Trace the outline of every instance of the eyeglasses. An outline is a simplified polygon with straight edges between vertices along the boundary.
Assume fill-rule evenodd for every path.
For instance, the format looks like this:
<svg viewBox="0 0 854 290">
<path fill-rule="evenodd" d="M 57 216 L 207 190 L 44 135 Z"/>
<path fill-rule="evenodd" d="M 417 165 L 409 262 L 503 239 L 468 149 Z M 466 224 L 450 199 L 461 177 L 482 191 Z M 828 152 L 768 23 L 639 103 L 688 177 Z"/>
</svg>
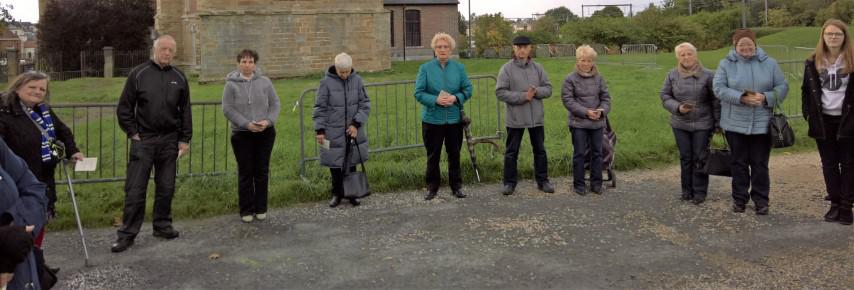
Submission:
<svg viewBox="0 0 854 290">
<path fill-rule="evenodd" d="M 840 38 L 845 36 L 845 34 L 844 33 L 834 32 L 825 32 L 824 35 L 825 37 L 834 38 Z"/>
<path fill-rule="evenodd" d="M 450 49 L 450 46 L 448 45 L 438 45 L 434 47 L 437 49 Z"/>
</svg>

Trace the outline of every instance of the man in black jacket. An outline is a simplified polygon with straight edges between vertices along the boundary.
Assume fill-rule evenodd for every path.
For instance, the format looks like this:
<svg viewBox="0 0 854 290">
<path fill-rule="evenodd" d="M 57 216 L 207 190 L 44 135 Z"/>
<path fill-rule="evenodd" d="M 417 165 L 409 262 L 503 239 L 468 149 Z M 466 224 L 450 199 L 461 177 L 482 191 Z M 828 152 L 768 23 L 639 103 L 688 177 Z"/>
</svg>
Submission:
<svg viewBox="0 0 854 290">
<path fill-rule="evenodd" d="M 178 238 L 179 234 L 172 226 L 171 211 L 171 203 L 175 188 L 177 158 L 187 153 L 192 133 L 192 123 L 188 82 L 182 72 L 171 65 L 176 49 L 176 42 L 171 36 L 163 35 L 153 42 L 154 55 L 151 60 L 134 68 L 130 73 L 126 83 L 117 108 L 118 123 L 131 140 L 131 144 L 125 184 L 125 203 L 122 226 L 118 229 L 118 241 L 112 245 L 111 252 L 122 252 L 132 245 L 144 221 L 147 184 L 153 165 L 155 172 L 155 195 L 153 215 L 153 236 L 168 239 Z"/>
</svg>

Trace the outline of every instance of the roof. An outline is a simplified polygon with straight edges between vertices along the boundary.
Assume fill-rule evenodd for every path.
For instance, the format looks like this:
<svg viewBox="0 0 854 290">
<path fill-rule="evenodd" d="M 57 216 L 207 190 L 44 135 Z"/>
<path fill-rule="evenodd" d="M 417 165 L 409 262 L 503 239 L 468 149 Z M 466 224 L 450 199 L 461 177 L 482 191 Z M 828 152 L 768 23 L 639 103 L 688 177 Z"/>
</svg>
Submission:
<svg viewBox="0 0 854 290">
<path fill-rule="evenodd" d="M 384 5 L 458 5 L 460 1 L 454 0 L 384 0 Z"/>
</svg>

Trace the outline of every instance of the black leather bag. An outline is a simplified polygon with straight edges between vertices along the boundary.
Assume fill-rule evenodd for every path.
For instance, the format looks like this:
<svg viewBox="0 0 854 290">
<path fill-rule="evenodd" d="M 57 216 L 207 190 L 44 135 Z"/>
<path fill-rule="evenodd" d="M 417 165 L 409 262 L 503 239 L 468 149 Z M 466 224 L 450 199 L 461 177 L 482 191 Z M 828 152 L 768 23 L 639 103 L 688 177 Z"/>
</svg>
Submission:
<svg viewBox="0 0 854 290">
<path fill-rule="evenodd" d="M 716 135 L 721 135 L 724 140 L 724 148 L 714 148 L 710 139 L 708 151 L 701 164 L 698 165 L 698 170 L 703 173 L 710 175 L 731 177 L 731 166 L 732 158 L 730 150 L 725 137 L 721 134 L 716 133 L 709 138 L 713 138 Z"/>
<path fill-rule="evenodd" d="M 792 129 L 789 125 L 787 118 L 784 114 L 779 112 L 775 112 L 769 122 L 769 127 L 768 131 L 770 136 L 772 140 L 772 148 L 784 148 L 788 147 L 793 146 L 795 142 L 795 138 L 794 133 Z"/>
<path fill-rule="evenodd" d="M 363 198 L 368 196 L 372 193 L 369 187 L 364 161 L 361 158 L 360 150 L 358 144 L 355 143 L 355 139 L 348 138 L 351 146 L 356 147 L 357 153 L 360 157 L 361 172 L 359 171 L 350 172 L 350 166 L 345 166 L 344 169 L 345 170 L 343 182 L 344 198 Z M 349 165 L 350 160 L 349 156 L 345 156 L 345 162 Z"/>
</svg>

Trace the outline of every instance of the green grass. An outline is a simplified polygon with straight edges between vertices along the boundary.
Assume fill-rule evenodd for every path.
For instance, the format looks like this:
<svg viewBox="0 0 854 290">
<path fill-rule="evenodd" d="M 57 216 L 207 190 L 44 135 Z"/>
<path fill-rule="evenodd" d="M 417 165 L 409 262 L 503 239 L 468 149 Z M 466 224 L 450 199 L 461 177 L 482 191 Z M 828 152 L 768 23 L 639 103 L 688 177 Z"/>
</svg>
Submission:
<svg viewBox="0 0 854 290">
<path fill-rule="evenodd" d="M 672 54 L 658 54 L 658 67 L 600 64 L 600 71 L 608 82 L 613 99 L 612 123 L 618 136 L 616 166 L 618 170 L 654 168 L 677 161 L 677 150 L 668 121 L 669 115 L 661 107 L 658 95 L 665 75 L 676 63 Z M 270 206 L 275 208 L 328 198 L 329 172 L 315 162 L 308 162 L 306 174 L 311 182 L 305 182 L 298 177 L 299 139 L 312 140 L 310 116 L 313 94 L 304 99 L 306 135 L 300 137 L 299 116 L 291 108 L 304 90 L 316 87 L 321 75 L 273 81 L 282 102 L 282 113 L 277 125 L 278 134 L 271 164 Z M 179 179 L 172 213 L 177 220 L 237 213 L 236 178 L 233 174 Z M 373 109 L 368 129 L 372 144 L 385 146 L 410 144 L 419 140 L 418 113 L 409 85 L 408 91 L 401 89 L 398 93 L 370 92 Z M 574 59 L 540 58 L 553 84 L 553 96 L 546 100 L 546 143 L 551 177 L 570 175 L 571 143 L 566 122 L 567 114 L 560 100 L 560 90 L 564 77 L 574 68 Z M 372 188 L 378 192 L 423 188 L 425 158 L 422 148 L 399 151 L 373 154 L 367 164 Z M 181 172 L 207 170 L 216 159 L 218 171 L 234 171 L 234 162 L 228 144 L 228 132 L 224 128 L 224 119 L 218 110 L 208 109 L 202 115 L 199 107 L 194 109 L 194 122 L 198 126 L 204 121 L 219 124 L 217 129 L 207 125 L 204 131 L 196 129 L 195 139 L 205 134 L 219 140 L 217 146 L 194 143 L 192 164 L 184 157 L 179 166 Z M 124 195 L 121 182 L 96 184 L 80 184 L 75 186 L 84 224 L 89 227 L 110 225 L 114 219 L 121 216 Z M 115 158 L 118 169 L 105 171 L 105 177 L 124 174 L 124 138 L 120 130 L 115 141 L 120 149 L 117 154 L 94 148 L 98 135 L 112 143 L 115 122 L 96 121 L 98 115 L 79 113 L 64 112 L 59 115 L 66 121 L 74 119 L 77 130 L 82 130 L 82 124 L 90 123 L 89 142 L 85 142 L 85 133 L 78 131 L 77 139 L 88 155 L 101 157 L 103 167 Z M 80 79 L 51 83 L 52 103 L 116 102 L 125 79 Z M 486 107 L 496 100 L 488 84 L 482 84 L 467 107 L 470 114 L 477 114 L 476 135 L 495 134 L 494 107 Z M 483 182 L 497 182 L 501 181 L 502 153 L 479 144 L 477 157 Z M 373 73 L 360 73 L 368 83 L 373 82 L 414 79 L 420 62 L 395 62 L 391 70 Z M 469 75 L 494 75 L 506 60 L 494 59 L 464 60 Z M 74 226 L 73 215 L 64 187 L 60 186 L 59 219 L 50 225 L 52 229 L 66 229 Z M 191 89 L 193 101 L 219 101 L 222 90 L 222 83 L 201 85 L 194 82 Z M 794 125 L 798 138 L 796 147 L 774 150 L 774 154 L 813 150 L 814 144 L 805 135 L 805 123 L 795 119 Z M 523 142 L 519 163 L 520 178 L 533 178 L 532 157 L 529 144 Z M 700 52 L 700 59 L 712 70 L 728 49 Z M 787 104 L 791 106 L 799 103 L 799 81 L 793 72 Z M 467 155 L 463 154 L 463 173 L 466 185 L 476 181 Z M 785 31 L 762 38 L 759 43 L 768 43 L 766 39 L 788 39 Z M 386 119 L 382 113 L 396 111 L 403 117 Z M 796 28 L 794 34 L 808 33 L 812 38 L 818 33 Z M 619 62 L 619 56 L 608 56 L 608 61 Z M 409 101 L 409 106 L 393 108 L 393 104 L 405 104 Z M 149 193 L 153 196 L 153 182 L 149 187 Z M 307 151 L 313 153 L 314 147 L 310 146 Z M 115 114 L 109 110 L 104 116 Z M 202 168 L 202 159 L 208 164 Z"/>
</svg>

